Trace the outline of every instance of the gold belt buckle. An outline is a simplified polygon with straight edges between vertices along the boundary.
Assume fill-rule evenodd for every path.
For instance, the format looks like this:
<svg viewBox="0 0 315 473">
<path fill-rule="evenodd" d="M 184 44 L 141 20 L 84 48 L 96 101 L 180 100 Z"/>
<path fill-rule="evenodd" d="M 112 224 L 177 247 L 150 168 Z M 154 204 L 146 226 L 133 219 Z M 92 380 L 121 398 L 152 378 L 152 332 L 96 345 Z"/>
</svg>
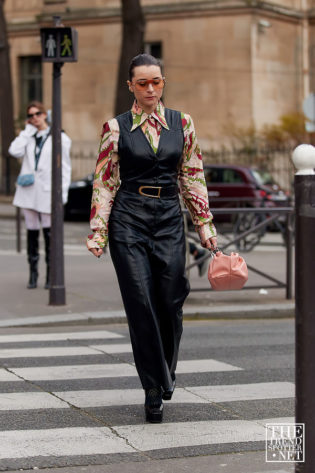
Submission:
<svg viewBox="0 0 315 473">
<path fill-rule="evenodd" d="M 162 187 L 158 186 L 140 186 L 138 190 L 141 195 L 153 198 L 160 198 L 160 195 Z M 145 194 L 147 193 L 143 192 L 143 189 L 158 189 L 158 193 L 155 197 L 155 195 Z"/>
</svg>

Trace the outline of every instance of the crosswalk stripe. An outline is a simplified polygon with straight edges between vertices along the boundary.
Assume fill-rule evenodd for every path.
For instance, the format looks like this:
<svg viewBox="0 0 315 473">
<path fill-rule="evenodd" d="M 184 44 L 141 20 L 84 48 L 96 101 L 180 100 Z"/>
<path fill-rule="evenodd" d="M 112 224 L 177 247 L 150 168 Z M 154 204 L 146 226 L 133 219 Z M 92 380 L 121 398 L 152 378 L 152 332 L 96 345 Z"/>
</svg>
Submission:
<svg viewBox="0 0 315 473">
<path fill-rule="evenodd" d="M 132 352 L 132 348 L 131 344 L 123 343 L 125 344 L 118 344 L 94 345 L 90 345 L 91 348 L 94 348 L 98 350 L 103 351 L 108 354 L 123 353 L 130 353 Z"/>
<path fill-rule="evenodd" d="M 117 364 L 94 364 L 78 365 L 56 366 L 33 367 L 25 368 L 10 368 L 11 371 L 24 379 L 40 381 L 45 380 L 53 381 L 54 380 L 63 380 L 86 379 L 96 378 L 117 377 L 132 377 L 137 376 L 136 368 L 133 365 L 125 363 L 121 363 Z"/>
<path fill-rule="evenodd" d="M 127 444 L 125 440 L 116 435 L 108 427 L 90 428 L 70 428 L 50 429 L 46 430 L 4 431 L 0 432 L 0 459 L 13 458 L 11 459 L 39 456 L 63 456 L 103 454 L 122 453 L 135 451 L 132 447 Z"/>
<path fill-rule="evenodd" d="M 57 357 L 72 356 L 95 355 L 100 354 L 103 352 L 109 354 L 132 352 L 131 344 L 122 344 L 94 345 L 86 347 L 78 346 L 80 347 L 46 347 L 24 348 L 4 349 L 0 349 L 0 358 L 25 358 L 34 357 L 38 358 L 45 357 Z"/>
<path fill-rule="evenodd" d="M 63 380 L 84 379 L 114 377 L 133 377 L 138 375 L 133 364 L 120 363 L 118 364 L 98 364 L 78 365 L 56 366 L 33 367 L 23 368 L 10 368 L 11 371 L 24 379 L 31 380 Z M 211 359 L 207 360 L 184 360 L 179 362 L 177 368 L 177 373 L 198 373 L 224 371 L 238 371 L 243 369 L 238 367 Z"/>
<path fill-rule="evenodd" d="M 105 330 L 101 330 L 97 331 L 72 332 L 54 333 L 40 333 L 18 334 L 12 334 L 0 335 L 0 343 L 24 342 L 45 341 L 59 341 L 76 340 L 105 339 L 110 339 L 125 338 L 124 336 L 117 333 Z"/>
<path fill-rule="evenodd" d="M 198 359 L 196 360 L 183 360 L 178 363 L 176 371 L 178 374 L 185 373 L 201 373 L 206 372 L 235 371 L 239 371 L 244 369 L 234 366 L 230 364 L 222 362 L 212 359 Z"/>
<path fill-rule="evenodd" d="M 25 358 L 34 357 L 38 358 L 45 357 L 56 357 L 73 356 L 96 355 L 101 353 L 95 349 L 88 347 L 80 347 L 47 347 L 33 348 L 11 349 L 4 349 L 0 350 L 0 358 Z"/>
<path fill-rule="evenodd" d="M 0 411 L 26 410 L 33 409 L 60 409 L 69 408 L 69 405 L 67 403 L 48 393 L 42 392 L 19 392 L 17 393 L 0 393 Z"/>
<path fill-rule="evenodd" d="M 96 407 L 102 407 L 143 404 L 144 400 L 143 389 L 111 389 L 109 390 L 88 390 L 55 392 L 51 394 L 43 392 L 9 393 L 0 393 L 0 410 L 17 410 L 40 409 L 69 408 L 69 403 L 79 408 Z M 280 398 L 294 398 L 294 384 L 286 382 L 275 382 L 273 383 L 258 383 L 237 385 L 217 386 L 208 386 L 177 388 L 172 398 L 172 403 L 208 404 L 214 402 L 227 402 L 251 400 L 262 400 Z"/>
<path fill-rule="evenodd" d="M 20 381 L 20 379 L 18 377 L 2 368 L 0 368 L 0 382 L 5 382 Z"/>
<path fill-rule="evenodd" d="M 266 434 L 265 428 L 266 423 L 275 422 L 283 423 L 288 422 L 293 422 L 293 418 L 284 418 L 280 419 L 263 419 L 249 421 L 245 420 L 200 421 L 196 422 L 174 423 L 168 423 L 153 425 L 131 425 L 114 427 L 115 431 L 121 436 L 127 439 L 128 443 L 142 451 L 157 450 L 167 448 L 173 448 L 202 445 L 248 442 L 264 441 Z"/>
<path fill-rule="evenodd" d="M 295 387 L 294 383 L 286 382 L 268 382 L 264 383 L 253 383 L 249 384 L 227 385 L 189 387 L 185 388 L 192 393 L 202 397 L 210 402 L 230 402 L 244 400 L 250 400 L 284 398 L 290 398 L 295 396 Z"/>
<path fill-rule="evenodd" d="M 214 444 L 265 441 L 265 424 L 272 421 L 281 423 L 292 422 L 293 418 L 251 420 L 205 421 L 178 423 L 150 424 L 115 426 L 110 429 L 106 427 L 82 427 L 40 430 L 6 431 L 0 432 L 0 458 L 23 458 L 39 456 L 101 455 L 105 454 L 155 450 L 163 449 Z"/>
</svg>

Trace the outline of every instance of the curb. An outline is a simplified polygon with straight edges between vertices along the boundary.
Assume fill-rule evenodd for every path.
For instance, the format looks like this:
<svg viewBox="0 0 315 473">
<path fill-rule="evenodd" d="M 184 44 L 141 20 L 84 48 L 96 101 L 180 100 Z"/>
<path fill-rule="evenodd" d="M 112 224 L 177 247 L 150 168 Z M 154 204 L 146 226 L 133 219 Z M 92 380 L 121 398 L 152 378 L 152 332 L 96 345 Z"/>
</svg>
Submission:
<svg viewBox="0 0 315 473">
<path fill-rule="evenodd" d="M 212 307 L 209 311 L 209 307 L 197 307 L 184 310 L 184 320 L 223 319 L 250 319 L 283 318 L 295 317 L 295 302 L 284 302 L 286 303 L 258 304 L 246 304 L 218 306 Z"/>
<path fill-rule="evenodd" d="M 295 309 L 281 309 L 269 310 L 263 309 L 252 311 L 247 311 L 241 308 L 235 313 L 228 311 L 221 311 L 218 313 L 197 313 L 186 316 L 184 316 L 184 320 L 220 320 L 224 319 L 226 320 L 249 319 L 269 319 L 290 318 L 294 318 L 295 314 Z"/>
<path fill-rule="evenodd" d="M 0 212 L 0 219 L 8 219 L 13 220 L 11 219 L 16 219 L 16 215 L 10 214 L 1 214 Z"/>
<path fill-rule="evenodd" d="M 270 319 L 293 318 L 295 313 L 295 307 L 293 302 L 287 303 L 231 306 L 203 307 L 188 308 L 184 309 L 184 321 L 211 320 L 261 319 Z M 128 323 L 124 311 L 105 311 L 101 312 L 62 314 L 16 318 L 0 320 L 0 328 L 19 327 L 37 327 L 83 325 L 123 323 Z"/>
</svg>

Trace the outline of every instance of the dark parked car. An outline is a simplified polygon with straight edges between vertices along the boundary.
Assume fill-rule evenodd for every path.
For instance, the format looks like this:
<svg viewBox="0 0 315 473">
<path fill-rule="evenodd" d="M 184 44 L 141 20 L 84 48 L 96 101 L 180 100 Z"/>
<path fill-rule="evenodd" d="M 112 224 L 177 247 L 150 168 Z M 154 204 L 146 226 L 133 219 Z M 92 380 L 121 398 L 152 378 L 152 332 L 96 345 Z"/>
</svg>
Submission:
<svg viewBox="0 0 315 473">
<path fill-rule="evenodd" d="M 253 167 L 240 166 L 228 164 L 224 165 L 209 165 L 205 164 L 204 167 L 210 204 L 211 209 L 219 208 L 252 207 L 266 207 L 266 208 L 287 206 L 289 202 L 289 197 L 274 180 L 270 173 Z M 215 222 L 234 222 L 239 214 L 235 214 L 215 215 Z M 279 227 L 276 223 L 268 224 L 268 230 L 278 231 Z M 243 227 L 243 232 L 247 229 Z M 281 220 L 286 217 L 280 217 Z"/>
<path fill-rule="evenodd" d="M 263 203 L 265 207 L 283 206 L 287 205 L 288 197 L 285 193 L 273 179 L 271 175 L 267 172 L 259 170 L 253 167 L 249 167 L 233 165 L 211 165 L 205 164 L 204 168 L 210 203 L 210 208 L 221 207 L 259 206 Z M 65 207 L 65 219 L 71 219 L 80 218 L 89 219 L 92 192 L 93 178 L 93 174 L 90 174 L 84 178 L 72 183 L 69 190 L 68 202 Z M 223 220 L 225 218 L 219 217 L 215 219 Z"/>
<path fill-rule="evenodd" d="M 94 175 L 93 172 L 86 177 L 76 181 L 73 181 L 70 186 L 68 196 L 68 201 L 65 207 L 65 219 L 70 220 L 81 219 L 88 220 L 90 215 L 92 191 Z"/>
<path fill-rule="evenodd" d="M 269 207 L 285 205 L 288 199 L 287 195 L 274 180 L 270 173 L 253 167 L 240 166 L 227 164 L 225 165 L 211 165 L 205 164 L 204 169 L 211 206 L 220 207 L 226 207 L 239 206 L 240 203 L 245 203 L 252 206 L 260 206 L 262 199 L 265 203 L 265 206 Z"/>
</svg>

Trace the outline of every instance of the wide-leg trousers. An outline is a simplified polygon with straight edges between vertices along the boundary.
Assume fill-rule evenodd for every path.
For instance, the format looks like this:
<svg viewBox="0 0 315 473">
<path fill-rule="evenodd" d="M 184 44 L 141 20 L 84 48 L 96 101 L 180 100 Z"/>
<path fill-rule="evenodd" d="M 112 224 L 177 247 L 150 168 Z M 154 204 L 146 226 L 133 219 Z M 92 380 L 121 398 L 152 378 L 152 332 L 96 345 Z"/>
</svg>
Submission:
<svg viewBox="0 0 315 473">
<path fill-rule="evenodd" d="M 116 195 L 109 222 L 109 245 L 111 256 L 116 272 L 127 317 L 136 368 L 144 389 L 161 386 L 165 391 L 171 388 L 175 373 L 182 330 L 182 306 L 189 292 L 189 283 L 185 275 L 185 240 L 183 220 L 178 196 L 158 199 L 143 196 L 120 189 Z"/>
</svg>

